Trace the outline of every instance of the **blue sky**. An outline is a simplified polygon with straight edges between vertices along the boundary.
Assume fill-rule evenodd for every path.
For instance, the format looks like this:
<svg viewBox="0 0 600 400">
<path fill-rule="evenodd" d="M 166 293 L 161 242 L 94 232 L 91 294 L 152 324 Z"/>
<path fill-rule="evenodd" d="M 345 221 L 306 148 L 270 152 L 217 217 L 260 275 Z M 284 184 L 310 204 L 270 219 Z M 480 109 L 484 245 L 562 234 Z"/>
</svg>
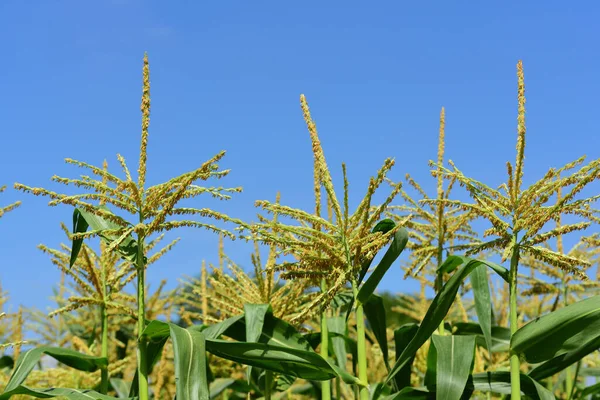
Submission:
<svg viewBox="0 0 600 400">
<path fill-rule="evenodd" d="M 399 179 L 409 172 L 430 191 L 434 186 L 426 161 L 435 157 L 439 110 L 447 107 L 447 155 L 469 174 L 494 186 L 505 179 L 505 161 L 513 160 L 516 131 L 516 61 L 523 58 L 527 89 L 528 131 L 525 180 L 536 180 L 551 166 L 559 166 L 584 154 L 596 159 L 600 150 L 597 124 L 600 60 L 597 49 L 599 3 L 591 1 L 457 2 L 247 2 L 137 1 L 133 0 L 24 2 L 9 0 L 0 2 L 0 51 L 4 58 L 0 65 L 0 184 L 21 183 L 61 190 L 48 179 L 54 174 L 76 178 L 80 171 L 62 162 L 66 156 L 99 165 L 105 157 L 116 168 L 116 153 L 122 153 L 133 168 L 137 159 L 140 126 L 141 62 L 144 50 L 151 56 L 152 108 L 149 151 L 149 181 L 154 184 L 194 168 L 220 150 L 228 150 L 222 166 L 233 170 L 222 184 L 244 187 L 244 192 L 218 209 L 245 220 L 255 218 L 254 199 L 271 199 L 281 190 L 283 204 L 312 209 L 312 154 L 298 99 L 303 92 L 308 98 L 328 160 L 339 188 L 340 162 L 346 161 L 357 202 L 364 192 L 369 178 L 389 155 L 397 159 L 391 178 Z M 70 222 L 72 210 L 68 207 L 48 208 L 45 200 L 9 190 L 0 197 L 1 205 L 20 198 L 23 207 L 0 220 L 0 282 L 10 293 L 13 304 L 46 308 L 59 272 L 35 246 L 40 243 L 56 247 L 64 239 L 58 223 Z M 178 248 L 148 272 L 151 283 L 168 278 L 171 288 L 183 274 L 196 274 L 203 259 L 216 263 L 218 238 L 204 231 L 183 230 Z M 413 290 L 396 265 L 380 288 L 394 291 Z M 225 245 L 232 259 L 249 266 L 250 247 L 241 241 Z"/>
</svg>

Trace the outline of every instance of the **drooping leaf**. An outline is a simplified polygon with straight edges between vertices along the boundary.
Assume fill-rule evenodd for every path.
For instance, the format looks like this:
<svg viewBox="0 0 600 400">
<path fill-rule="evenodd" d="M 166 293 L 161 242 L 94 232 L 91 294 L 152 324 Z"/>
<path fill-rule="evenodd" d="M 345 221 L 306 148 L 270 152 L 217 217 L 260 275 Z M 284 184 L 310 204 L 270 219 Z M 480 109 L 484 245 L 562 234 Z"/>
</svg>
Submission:
<svg viewBox="0 0 600 400">
<path fill-rule="evenodd" d="M 401 354 L 405 348 L 412 340 L 418 330 L 418 325 L 414 323 L 406 324 L 402 326 L 394 331 L 394 337 L 396 356 L 397 357 Z M 394 382 L 395 388 L 399 391 L 406 387 L 410 386 L 411 382 L 410 383 L 413 362 L 415 357 L 415 355 L 403 366 L 394 377 Z"/>
<path fill-rule="evenodd" d="M 405 248 L 408 241 L 408 231 L 404 228 L 400 228 L 395 232 L 394 237 L 390 246 L 384 255 L 383 258 L 360 288 L 357 296 L 357 300 L 362 303 L 365 304 L 373 293 L 385 274 L 392 264 L 399 256 Z"/>
<path fill-rule="evenodd" d="M 391 395 L 377 398 L 380 400 L 431 400 L 435 399 L 435 393 L 430 392 L 423 388 L 406 387 L 400 391 L 396 393 Z"/>
<path fill-rule="evenodd" d="M 42 346 L 27 351 L 21 354 L 17 360 L 10 378 L 4 390 L 4 394 L 0 395 L 0 400 L 8 399 L 13 394 L 18 394 L 13 392 L 19 389 L 29 374 L 38 363 L 41 357 L 45 354 L 53 358 L 69 367 L 82 371 L 89 372 L 93 372 L 108 365 L 107 358 L 91 356 L 69 349 L 46 346 Z M 12 393 L 6 397 L 7 393 Z M 35 391 L 36 389 L 30 389 Z"/>
<path fill-rule="evenodd" d="M 475 346 L 475 336 L 444 336 L 434 335 L 431 340 L 436 349 L 437 357 L 436 392 L 436 400 L 459 400 L 462 395 L 469 377 L 474 358 Z"/>
<path fill-rule="evenodd" d="M 36 398 L 48 398 L 61 397 L 70 400 L 118 400 L 117 398 L 110 396 L 101 394 L 95 391 L 86 389 L 77 389 L 57 388 L 39 389 L 31 388 L 21 385 L 8 392 L 3 393 L 0 397 L 3 400 L 8 399 L 12 396 L 17 395 L 24 395 Z"/>
<path fill-rule="evenodd" d="M 434 298 L 414 337 L 397 359 L 384 382 L 388 385 L 394 377 L 414 356 L 420 347 L 426 342 L 446 316 L 455 298 L 461 284 L 472 271 L 477 267 L 481 265 L 485 265 L 493 269 L 503 271 L 502 267 L 488 261 L 471 259 L 459 256 L 450 256 L 442 265 L 440 269 L 445 270 L 450 264 L 454 269 L 458 268 Z M 463 261 L 467 262 L 460 264 Z"/>
<path fill-rule="evenodd" d="M 489 286 L 487 268 L 483 264 L 473 270 L 470 277 L 474 298 L 476 314 L 485 339 L 488 350 L 490 353 L 493 345 L 492 336 L 492 310 L 490 290 Z"/>
<path fill-rule="evenodd" d="M 74 229 L 77 229 L 79 233 L 84 232 L 88 229 L 81 220 L 85 221 L 93 231 L 98 231 L 101 238 L 108 243 L 111 243 L 119 238 L 120 235 L 116 235 L 108 233 L 102 233 L 102 231 L 112 231 L 124 228 L 113 222 L 91 213 L 85 210 L 76 208 L 73 215 L 74 225 Z M 137 242 L 132 235 L 128 235 L 126 239 L 122 241 L 116 249 L 121 257 L 133 263 L 136 263 L 138 251 L 138 247 Z M 82 241 L 78 241 L 73 243 L 71 255 L 71 262 L 74 263 L 81 248 Z M 98 208 L 110 213 L 110 209 L 105 206 L 98 206 Z M 143 261 L 146 262 L 146 256 Z"/>
<path fill-rule="evenodd" d="M 246 382 L 242 380 L 237 380 L 230 378 L 218 378 L 210 384 L 209 388 L 210 394 L 210 399 L 214 399 L 218 397 L 222 392 L 228 389 L 232 389 L 237 393 L 249 393 L 253 388 Z"/>
<path fill-rule="evenodd" d="M 491 372 L 475 374 L 470 378 L 467 384 L 468 389 L 486 392 L 490 392 L 507 395 L 511 394 L 511 383 L 510 372 Z M 520 382 L 521 392 L 533 400 L 555 400 L 555 395 L 535 380 L 524 374 L 520 374 Z"/>
<path fill-rule="evenodd" d="M 523 355 L 529 363 L 540 363 L 568 353 L 569 360 L 578 361 L 575 356 L 585 356 L 586 351 L 591 347 L 593 349 L 600 335 L 600 296 L 597 295 L 580 301 L 531 321 L 519 329 L 513 336 L 511 340 L 511 349 L 514 353 Z"/>
<path fill-rule="evenodd" d="M 204 330 L 205 335 L 207 336 L 206 345 L 208 351 L 217 356 L 246 365 L 250 365 L 275 372 L 312 380 L 328 380 L 338 376 L 344 379 L 349 379 L 351 375 L 345 374 L 314 351 L 310 344 L 293 326 L 271 314 L 266 314 L 263 325 L 263 329 L 257 342 L 246 342 L 246 336 L 245 319 L 241 316 L 231 318 Z M 228 341 L 217 339 L 220 335 L 224 335 L 236 340 Z M 352 377 L 354 383 L 357 379 Z"/>
<path fill-rule="evenodd" d="M 492 342 L 491 353 L 504 352 L 508 352 L 510 349 L 510 340 L 511 336 L 509 328 L 497 326 L 492 326 L 491 330 Z M 487 343 L 483 334 L 483 331 L 479 323 L 461 322 L 453 325 L 454 329 L 453 334 L 458 335 L 475 335 L 477 345 L 481 347 L 487 348 Z"/>
<path fill-rule="evenodd" d="M 536 366 L 533 370 L 529 372 L 529 376 L 537 380 L 541 380 L 549 377 L 576 363 L 588 355 L 600 348 L 600 333 L 597 337 L 584 342 L 577 348 L 561 354 L 547 361 L 540 365 Z"/>
<path fill-rule="evenodd" d="M 381 349 L 386 367 L 389 371 L 390 366 L 388 359 L 388 347 L 386 323 L 386 317 L 385 308 L 383 303 L 383 299 L 379 296 L 372 294 L 364 305 L 364 312 L 370 327 Z"/>
</svg>

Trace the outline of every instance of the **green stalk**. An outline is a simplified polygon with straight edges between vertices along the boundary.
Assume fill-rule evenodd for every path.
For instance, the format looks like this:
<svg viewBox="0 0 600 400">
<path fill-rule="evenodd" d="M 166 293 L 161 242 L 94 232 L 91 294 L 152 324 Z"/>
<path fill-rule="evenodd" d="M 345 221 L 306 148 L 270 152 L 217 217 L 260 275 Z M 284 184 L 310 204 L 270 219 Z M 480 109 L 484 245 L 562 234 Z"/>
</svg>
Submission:
<svg viewBox="0 0 600 400">
<path fill-rule="evenodd" d="M 329 342 L 328 335 L 327 314 L 325 309 L 321 314 L 321 339 L 320 354 L 326 361 L 328 358 L 328 346 Z M 330 381 L 322 381 L 321 386 L 321 400 L 331 400 L 331 385 Z M 321 289 L 324 294 L 327 289 L 326 284 L 326 280 L 323 278 L 321 281 Z"/>
<path fill-rule="evenodd" d="M 353 288 L 354 300 L 356 304 L 356 308 L 357 340 L 358 371 L 358 379 L 366 385 L 360 387 L 359 396 L 360 400 L 369 400 L 368 378 L 367 373 L 366 341 L 365 330 L 363 305 L 357 300 L 358 290 L 354 281 L 352 285 Z"/>
<path fill-rule="evenodd" d="M 102 331 L 101 332 L 101 357 L 104 357 L 108 359 L 108 315 L 106 305 L 107 304 L 103 303 L 100 310 L 101 314 Z M 108 370 L 108 366 L 101 368 L 101 373 L 100 394 L 107 394 L 108 390 L 109 381 Z M 107 295 L 106 280 L 106 275 L 105 266 L 101 264 L 101 277 L 102 291 L 103 301 L 106 302 Z"/>
<path fill-rule="evenodd" d="M 442 265 L 443 261 L 443 237 L 444 237 L 442 229 L 442 224 L 440 223 L 439 229 L 438 244 L 437 255 L 438 269 Z M 435 292 L 436 294 L 440 292 L 443 285 L 443 271 L 438 271 L 436 276 L 435 285 Z M 444 320 L 442 319 L 439 326 L 438 331 L 440 335 L 444 335 L 445 333 Z"/>
<path fill-rule="evenodd" d="M 517 234 L 513 234 L 512 247 L 513 245 L 509 277 L 510 299 L 510 325 L 511 337 L 515 334 L 518 329 L 517 306 L 517 278 L 519 258 L 519 247 L 517 241 Z M 520 365 L 519 356 L 516 354 L 511 354 L 510 359 L 511 392 L 511 400 L 521 400 L 520 379 Z"/>
<path fill-rule="evenodd" d="M 579 374 L 581 365 L 581 361 L 580 359 L 577 363 L 575 374 L 575 375 L 572 382 L 570 390 L 566 393 L 570 393 L 569 394 L 568 400 L 571 400 L 573 397 L 575 386 L 575 384 Z"/>
<path fill-rule="evenodd" d="M 138 382 L 139 400 L 149 400 L 148 387 L 147 355 L 146 340 L 142 336 L 145 326 L 145 278 L 144 255 L 144 251 L 143 247 L 145 239 L 143 233 L 138 233 L 138 250 L 136 264 L 138 281 L 137 290 L 138 311 L 137 313 L 138 319 L 137 323 L 138 331 Z M 140 211 L 140 222 L 143 222 L 143 217 Z"/>
<path fill-rule="evenodd" d="M 106 307 L 104 304 L 101 307 L 102 332 L 101 335 L 101 357 L 104 357 L 108 359 L 108 317 Z M 101 373 L 100 394 L 107 394 L 109 381 L 108 378 L 108 366 L 101 368 Z"/>
<path fill-rule="evenodd" d="M 271 393 L 273 382 L 273 375 L 272 371 L 265 370 L 265 389 L 264 396 L 265 400 L 271 400 Z"/>
<path fill-rule="evenodd" d="M 574 388 L 574 384 L 573 371 L 571 366 L 568 366 L 565 371 L 566 375 L 565 380 L 565 392 L 571 395 Z M 567 286 L 566 277 L 567 273 L 565 272 L 562 277 L 563 291 L 564 303 L 565 307 L 568 306 L 568 290 Z"/>
</svg>

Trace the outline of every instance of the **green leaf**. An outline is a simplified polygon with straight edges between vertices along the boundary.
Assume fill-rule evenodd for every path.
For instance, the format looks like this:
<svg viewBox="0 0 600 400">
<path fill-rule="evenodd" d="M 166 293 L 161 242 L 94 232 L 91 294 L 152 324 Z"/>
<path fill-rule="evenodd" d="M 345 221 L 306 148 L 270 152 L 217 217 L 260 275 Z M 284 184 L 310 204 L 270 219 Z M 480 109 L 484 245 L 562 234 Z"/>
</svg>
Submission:
<svg viewBox="0 0 600 400">
<path fill-rule="evenodd" d="M 468 389 L 486 392 L 490 392 L 507 395 L 511 395 L 510 372 L 487 372 L 487 373 L 473 374 L 467 385 Z M 529 376 L 520 373 L 520 380 L 521 392 L 533 400 L 555 400 L 555 395 Z"/>
<path fill-rule="evenodd" d="M 91 213 L 85 210 L 76 208 L 73 215 L 74 225 L 74 233 L 79 232 L 85 232 L 87 228 L 84 223 L 85 221 L 93 231 L 100 231 L 99 236 L 109 244 L 118 239 L 120 235 L 108 234 L 103 234 L 102 231 L 108 231 L 124 228 L 113 222 Z M 137 242 L 132 235 L 128 235 L 116 249 L 121 257 L 133 263 L 136 263 L 138 251 L 138 247 Z M 77 241 L 78 243 L 74 242 L 71 254 L 71 265 L 75 262 L 78 253 L 81 247 L 81 242 Z M 110 213 L 110 209 L 105 206 L 98 206 L 98 208 Z M 148 260 L 144 257 L 144 263 Z"/>
<path fill-rule="evenodd" d="M 253 388 L 246 382 L 242 380 L 235 380 L 231 378 L 218 378 L 210 384 L 209 388 L 210 394 L 210 399 L 214 399 L 218 397 L 224 390 L 229 389 L 233 390 L 237 393 L 249 393 Z"/>
<path fill-rule="evenodd" d="M 481 260 L 459 255 L 450 255 L 447 259 L 438 269 L 438 271 L 443 271 L 446 273 L 450 273 L 455 270 L 462 265 L 471 262 L 480 262 L 484 264 L 499 275 L 505 282 L 509 283 L 509 270 L 495 263 L 490 262 L 485 260 Z"/>
<path fill-rule="evenodd" d="M 268 313 L 272 314 L 272 307 L 268 304 L 244 304 L 244 310 L 246 334 L 246 342 L 257 342 L 261 335 L 263 328 L 265 317 Z"/>
<path fill-rule="evenodd" d="M 54 388 L 44 389 L 36 389 L 23 386 L 19 386 L 9 392 L 5 392 L 0 398 L 1 400 L 8 399 L 14 395 L 25 395 L 37 398 L 45 398 L 62 397 L 71 400 L 116 400 L 116 398 L 111 396 L 101 394 L 93 390 L 81 389 Z"/>
<path fill-rule="evenodd" d="M 473 363 L 475 350 L 475 336 L 441 336 L 435 335 L 431 338 L 436 349 L 437 355 L 436 400 L 458 400 L 461 398 L 471 371 L 471 367 Z"/>
<path fill-rule="evenodd" d="M 580 392 L 579 393 L 577 397 L 581 399 L 587 398 L 592 395 L 600 393 L 600 383 L 597 383 L 588 387 L 587 387 Z"/>
<path fill-rule="evenodd" d="M 498 326 L 492 326 L 491 329 L 492 342 L 491 351 L 492 353 L 503 352 L 508 352 L 510 349 L 510 340 L 511 336 L 509 328 Z M 452 334 L 459 335 L 475 335 L 477 345 L 481 347 L 487 348 L 487 343 L 483 334 L 483 331 L 480 324 L 477 323 L 461 322 L 453 325 L 454 330 Z"/>
<path fill-rule="evenodd" d="M 362 303 L 365 304 L 380 282 L 385 274 L 392 264 L 399 256 L 405 248 L 408 241 L 408 232 L 405 228 L 401 228 L 395 232 L 394 237 L 390 246 L 380 262 L 367 279 L 362 285 L 357 296 L 357 300 Z"/>
<path fill-rule="evenodd" d="M 541 380 L 551 376 L 563 370 L 569 366 L 576 363 L 588 355 L 600 348 L 600 333 L 597 337 L 585 342 L 581 343 L 581 345 L 575 349 L 559 355 L 549 360 L 538 366 L 529 372 L 529 376 L 537 380 Z"/>
<path fill-rule="evenodd" d="M 335 356 L 337 365 L 343 370 L 346 370 L 347 355 L 346 346 L 346 342 L 344 338 L 346 331 L 346 326 L 345 319 L 340 316 L 327 318 L 327 323 L 329 334 L 329 339 L 331 343 L 331 348 Z"/>
<path fill-rule="evenodd" d="M 495 270 L 503 268 L 487 261 L 471 259 L 460 256 L 450 256 L 442 265 L 440 269 L 444 270 L 450 265 L 458 269 L 446 283 L 434 298 L 425 316 L 414 337 L 400 355 L 386 378 L 385 383 L 389 384 L 394 377 L 414 356 L 418 350 L 429 338 L 438 327 L 445 317 L 454 301 L 457 293 L 461 284 L 472 271 L 477 267 L 481 265 L 485 265 Z M 456 267 L 456 263 L 463 262 L 460 268 Z"/>
<path fill-rule="evenodd" d="M 435 393 L 432 393 L 423 388 L 406 387 L 398 392 L 394 394 L 387 396 L 377 398 L 380 400 L 430 400 L 435 399 Z"/>
<path fill-rule="evenodd" d="M 75 208 L 73 215 L 73 233 L 83 233 L 87 231 L 89 225 L 83 217 L 79 209 Z M 82 246 L 83 242 L 83 238 L 79 238 L 72 241 L 72 246 L 70 260 L 70 268 L 74 265 Z"/>
<path fill-rule="evenodd" d="M 209 395 L 206 362 L 206 352 L 205 337 L 203 333 L 198 330 L 185 329 L 175 324 L 155 320 L 150 322 L 143 332 L 141 336 L 151 343 L 157 343 L 161 348 L 170 336 L 173 343 L 174 361 L 175 365 L 176 393 L 177 398 L 189 400 L 209 400 Z M 157 346 L 153 346 L 153 352 L 148 356 L 153 365 L 156 360 Z"/>
<path fill-rule="evenodd" d="M 338 375 L 329 363 L 313 351 L 301 350 L 284 346 L 266 343 L 236 342 L 214 339 L 210 339 L 206 341 L 208 351 L 217 356 L 237 362 L 242 364 L 254 366 L 264 369 L 305 379 L 314 380 L 328 380 L 334 378 Z"/>
<path fill-rule="evenodd" d="M 383 299 L 379 296 L 372 294 L 364 305 L 364 311 L 370 327 L 373 332 L 376 339 L 380 346 L 386 367 L 389 371 L 390 366 L 388 359 L 388 346 L 386 324 L 386 317 Z"/>
<path fill-rule="evenodd" d="M 485 339 L 488 350 L 490 353 L 493 345 L 492 340 L 492 310 L 490 290 L 489 286 L 487 270 L 486 266 L 480 265 L 472 271 L 470 278 L 474 297 L 476 314 Z"/>
<path fill-rule="evenodd" d="M 553 359 L 562 355 L 569 360 L 574 362 L 586 355 L 588 350 L 597 348 L 597 342 L 600 336 L 600 296 L 593 296 L 538 318 L 521 327 L 513 336 L 511 342 L 511 349 L 514 353 L 523 355 L 529 363 L 538 363 Z"/>
<path fill-rule="evenodd" d="M 129 397 L 128 394 L 130 391 L 130 385 L 122 379 L 118 378 L 110 378 L 110 383 L 112 387 L 115 391 L 116 392 L 119 399 L 125 399 Z"/>
<path fill-rule="evenodd" d="M 394 331 L 394 337 L 396 357 L 400 356 L 405 348 L 414 337 L 418 330 L 418 325 L 413 323 L 409 324 L 406 324 L 402 326 Z M 394 377 L 394 382 L 396 390 L 401 390 L 406 387 L 410 386 L 411 382 L 410 382 L 413 363 L 415 356 L 414 354 L 405 365 L 398 372 Z"/>
<path fill-rule="evenodd" d="M 426 364 L 427 370 L 426 368 L 423 384 L 430 390 L 434 391 L 437 384 L 437 350 L 435 345 L 431 341 L 430 343 L 427 355 Z"/>
<path fill-rule="evenodd" d="M 327 361 L 314 351 L 309 342 L 293 326 L 267 312 L 264 319 L 262 332 L 257 342 L 246 342 L 246 322 L 243 315 L 231 318 L 204 330 L 206 337 L 206 347 L 209 352 L 220 357 L 243 364 L 257 367 L 279 373 L 310 380 L 328 380 L 338 376 L 347 381 L 351 376 Z M 228 341 L 217 339 L 220 335 L 225 335 L 237 341 Z M 356 382 L 356 378 L 352 377 L 352 382 Z"/>
<path fill-rule="evenodd" d="M 40 360 L 41 356 L 45 354 L 53 358 L 69 367 L 82 371 L 89 372 L 93 372 L 108 364 L 107 359 L 102 357 L 95 357 L 80 353 L 73 350 L 47 346 L 42 346 L 27 351 L 21 354 L 15 365 L 11 376 L 4 390 L 4 394 L 0 395 L 0 400 L 9 399 L 13 394 L 17 394 L 14 390 L 20 390 L 21 385 Z M 36 389 L 30 389 L 35 391 Z"/>
<path fill-rule="evenodd" d="M 248 342 L 257 342 L 261 335 L 263 328 L 265 317 L 267 313 L 272 314 L 272 307 L 268 304 L 244 304 L 245 318 L 246 340 Z M 252 366 L 250 365 L 247 369 L 247 375 L 249 382 L 251 376 Z"/>
<path fill-rule="evenodd" d="M 5 368 L 12 369 L 14 365 L 14 360 L 11 356 L 5 355 L 1 357 L 0 358 L 0 370 Z"/>
</svg>

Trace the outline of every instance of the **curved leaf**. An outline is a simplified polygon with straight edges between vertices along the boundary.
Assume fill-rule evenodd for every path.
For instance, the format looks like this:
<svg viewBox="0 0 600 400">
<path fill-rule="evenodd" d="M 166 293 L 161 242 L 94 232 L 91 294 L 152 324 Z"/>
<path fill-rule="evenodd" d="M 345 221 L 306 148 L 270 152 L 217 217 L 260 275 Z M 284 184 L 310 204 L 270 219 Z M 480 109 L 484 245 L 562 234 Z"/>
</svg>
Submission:
<svg viewBox="0 0 600 400">
<path fill-rule="evenodd" d="M 104 240 L 108 243 L 115 241 L 120 235 L 105 234 L 101 232 L 124 228 L 113 222 L 91 213 L 83 209 L 75 208 L 73 215 L 73 233 L 80 233 L 85 232 L 89 226 L 94 231 L 100 231 L 99 235 Z M 138 247 L 137 242 L 132 235 L 128 235 L 116 249 L 121 257 L 133 263 L 136 263 L 138 251 Z M 73 265 L 82 246 L 83 238 L 73 241 L 71 253 L 70 264 Z M 98 208 L 110 213 L 110 209 L 103 205 Z M 143 261 L 146 262 L 146 256 Z"/>
<path fill-rule="evenodd" d="M 511 336 L 509 328 L 498 326 L 491 327 L 492 344 L 490 349 L 492 353 L 502 352 L 506 352 L 510 350 L 510 340 Z M 477 337 L 476 342 L 478 346 L 485 347 L 487 348 L 487 344 L 483 334 L 483 331 L 479 323 L 461 322 L 453 325 L 454 328 L 453 335 L 474 335 Z"/>
<path fill-rule="evenodd" d="M 8 399 L 14 395 L 25 395 L 37 398 L 45 398 L 62 397 L 71 400 L 117 400 L 117 398 L 106 395 L 104 395 L 92 390 L 80 389 L 54 388 L 44 389 L 35 389 L 24 386 L 20 386 L 8 392 L 5 392 L 0 398 L 1 399 Z"/>
<path fill-rule="evenodd" d="M 405 228 L 401 228 L 395 232 L 394 237 L 390 246 L 379 263 L 368 278 L 361 286 L 357 296 L 357 300 L 362 303 L 365 304 L 380 282 L 385 274 L 392 264 L 399 256 L 405 248 L 408 241 L 408 232 Z"/>
<path fill-rule="evenodd" d="M 331 365 L 319 355 L 313 351 L 301 350 L 294 348 L 266 343 L 260 343 L 228 341 L 217 339 L 206 339 L 206 347 L 209 352 L 220 357 L 247 365 L 255 366 L 260 368 L 309 380 L 328 380 L 334 378 L 338 375 L 333 369 Z"/>
<path fill-rule="evenodd" d="M 472 390 L 476 390 L 484 392 L 491 392 L 501 394 L 510 395 L 511 391 L 510 376 L 510 372 L 488 372 L 486 373 L 473 374 L 466 386 Z M 555 400 L 554 394 L 530 377 L 521 373 L 520 378 L 521 392 L 525 395 L 534 400 Z"/>
<path fill-rule="evenodd" d="M 5 396 L 13 391 L 18 389 L 39 361 L 41 357 L 45 354 L 70 367 L 82 371 L 89 372 L 93 372 L 108 365 L 107 358 L 91 356 L 73 350 L 47 346 L 42 346 L 27 351 L 21 354 L 15 365 L 11 376 L 4 390 L 4 394 L 0 395 L 0 400 L 8 399 L 12 394 Z"/>
<path fill-rule="evenodd" d="M 568 353 L 568 360 L 578 361 L 575 356 L 585 356 L 587 350 L 593 351 L 600 336 L 600 296 L 593 296 L 538 318 L 521 327 L 513 336 L 511 340 L 511 349 L 514 353 L 523 355 L 529 363 L 540 363 Z"/>
</svg>

